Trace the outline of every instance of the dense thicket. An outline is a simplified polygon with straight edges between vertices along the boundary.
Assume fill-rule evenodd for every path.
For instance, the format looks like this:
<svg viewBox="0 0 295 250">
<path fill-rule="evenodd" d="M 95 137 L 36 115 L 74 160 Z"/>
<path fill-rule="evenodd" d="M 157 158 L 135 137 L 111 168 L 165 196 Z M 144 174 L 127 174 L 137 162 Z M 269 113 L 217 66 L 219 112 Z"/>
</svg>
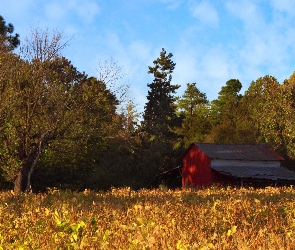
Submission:
<svg viewBox="0 0 295 250">
<path fill-rule="evenodd" d="M 172 75 L 176 65 L 172 60 L 173 55 L 162 49 L 159 56 L 147 70 L 155 79 L 148 85 L 149 90 L 141 125 L 137 124 L 140 119 L 132 100 L 122 107 L 121 97 L 110 86 L 121 78 L 119 69 L 114 63 L 95 78 L 78 71 L 70 61 L 62 55 L 62 49 L 68 44 L 57 31 L 52 33 L 38 29 L 32 31 L 32 35 L 21 47 L 19 55 L 12 50 L 19 45 L 18 34 L 13 35 L 13 25 L 7 24 L 0 15 L 0 188 L 13 188 L 17 192 L 30 190 L 32 184 L 33 191 L 42 191 L 49 187 L 55 187 L 81 190 L 86 188 L 97 189 L 107 189 L 113 186 L 149 187 L 154 177 L 161 172 L 175 167 L 181 163 L 181 153 L 193 142 L 240 143 L 255 143 L 266 142 L 285 157 L 291 168 L 295 157 L 295 127 L 294 122 L 295 100 L 295 73 L 281 84 L 273 76 L 264 76 L 252 82 L 244 94 L 240 93 L 242 85 L 238 79 L 231 79 L 222 87 L 216 100 L 210 102 L 204 93 L 199 90 L 196 83 L 187 83 L 187 88 L 181 97 L 174 96 L 179 86 L 172 84 Z"/>
</svg>

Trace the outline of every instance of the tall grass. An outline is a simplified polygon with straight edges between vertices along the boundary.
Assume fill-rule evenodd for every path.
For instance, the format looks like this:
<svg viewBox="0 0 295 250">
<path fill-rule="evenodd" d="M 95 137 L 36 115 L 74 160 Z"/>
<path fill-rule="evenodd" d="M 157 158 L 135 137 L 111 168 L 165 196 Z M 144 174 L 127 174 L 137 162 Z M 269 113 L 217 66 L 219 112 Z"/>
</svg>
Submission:
<svg viewBox="0 0 295 250">
<path fill-rule="evenodd" d="M 292 187 L 286 188 L 247 189 L 219 188 L 213 187 L 209 189 L 195 190 L 180 190 L 176 191 L 166 190 L 142 190 L 137 192 L 127 189 L 113 189 L 107 192 L 93 192 L 88 190 L 78 193 L 67 191 L 52 190 L 44 194 L 24 194 L 16 195 L 11 192 L 0 192 L 0 249 L 166 249 L 295 249 L 295 204 L 294 199 L 295 191 Z"/>
</svg>

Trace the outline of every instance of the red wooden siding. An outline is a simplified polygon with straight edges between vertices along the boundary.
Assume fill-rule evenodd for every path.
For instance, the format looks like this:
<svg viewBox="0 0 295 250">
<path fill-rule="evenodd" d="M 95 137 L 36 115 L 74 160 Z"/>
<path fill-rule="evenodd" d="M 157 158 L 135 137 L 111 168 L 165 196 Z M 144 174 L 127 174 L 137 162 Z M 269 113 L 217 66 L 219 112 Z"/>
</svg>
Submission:
<svg viewBox="0 0 295 250">
<path fill-rule="evenodd" d="M 184 155 L 183 158 L 182 181 L 182 186 L 185 187 L 195 187 L 208 186 L 212 184 L 214 180 L 214 175 L 212 170 L 210 167 L 211 162 L 210 158 L 205 155 L 196 145 L 192 145 Z"/>
<path fill-rule="evenodd" d="M 279 161 L 285 160 L 266 144 L 249 145 L 235 144 L 221 144 L 199 143 L 193 143 L 184 154 L 182 158 L 183 162 L 182 175 L 182 187 L 206 187 L 218 182 L 222 183 L 237 184 L 237 182 L 242 181 L 273 182 L 284 181 L 288 182 L 295 181 L 295 172 L 290 171 L 281 167 Z"/>
</svg>

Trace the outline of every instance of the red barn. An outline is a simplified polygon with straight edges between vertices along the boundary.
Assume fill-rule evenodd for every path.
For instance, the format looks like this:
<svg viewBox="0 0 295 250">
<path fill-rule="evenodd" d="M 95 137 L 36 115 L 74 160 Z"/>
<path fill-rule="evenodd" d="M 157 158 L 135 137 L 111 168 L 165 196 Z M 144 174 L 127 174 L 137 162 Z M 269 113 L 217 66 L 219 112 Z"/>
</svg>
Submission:
<svg viewBox="0 0 295 250">
<path fill-rule="evenodd" d="M 215 183 L 241 183 L 242 186 L 244 182 L 267 183 L 286 183 L 295 184 L 295 172 L 282 167 L 280 162 L 285 159 L 277 153 L 266 144 L 222 144 L 200 143 L 193 143 L 186 151 L 183 156 L 182 179 L 182 187 L 205 187 Z"/>
</svg>

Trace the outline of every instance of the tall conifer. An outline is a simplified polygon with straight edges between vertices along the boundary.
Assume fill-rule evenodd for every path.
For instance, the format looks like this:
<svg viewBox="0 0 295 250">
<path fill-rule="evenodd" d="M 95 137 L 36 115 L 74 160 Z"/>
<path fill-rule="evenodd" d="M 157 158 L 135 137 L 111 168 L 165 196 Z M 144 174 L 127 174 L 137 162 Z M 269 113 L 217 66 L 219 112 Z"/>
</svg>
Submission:
<svg viewBox="0 0 295 250">
<path fill-rule="evenodd" d="M 143 126 L 142 127 L 144 131 L 146 144 L 144 144 L 144 149 L 147 167 L 148 167 L 150 178 L 160 172 L 173 167 L 177 164 L 176 161 L 179 157 L 179 152 L 176 152 L 173 148 L 178 136 L 174 131 L 174 129 L 178 124 L 178 118 L 176 114 L 176 107 L 174 94 L 179 87 L 180 86 L 171 84 L 172 78 L 172 74 L 176 64 L 171 59 L 173 55 L 172 53 L 167 54 L 164 48 L 161 50 L 159 58 L 153 61 L 154 66 L 149 66 L 148 74 L 153 74 L 154 78 L 153 82 L 147 85 L 150 89 L 147 97 L 148 101 L 145 106 Z"/>
<path fill-rule="evenodd" d="M 176 64 L 171 60 L 173 55 L 171 52 L 167 55 L 164 47 L 160 53 L 160 57 L 153 61 L 154 66 L 149 66 L 148 74 L 153 74 L 154 78 L 153 82 L 147 85 L 150 89 L 147 97 L 148 101 L 145 106 L 144 117 L 144 125 L 145 129 L 151 136 L 162 137 L 169 137 L 173 134 L 171 131 L 171 127 L 175 126 L 177 118 L 175 112 L 176 108 L 175 103 L 175 98 L 174 96 L 175 92 L 180 86 L 171 84 L 172 78 L 172 74 Z"/>
</svg>

